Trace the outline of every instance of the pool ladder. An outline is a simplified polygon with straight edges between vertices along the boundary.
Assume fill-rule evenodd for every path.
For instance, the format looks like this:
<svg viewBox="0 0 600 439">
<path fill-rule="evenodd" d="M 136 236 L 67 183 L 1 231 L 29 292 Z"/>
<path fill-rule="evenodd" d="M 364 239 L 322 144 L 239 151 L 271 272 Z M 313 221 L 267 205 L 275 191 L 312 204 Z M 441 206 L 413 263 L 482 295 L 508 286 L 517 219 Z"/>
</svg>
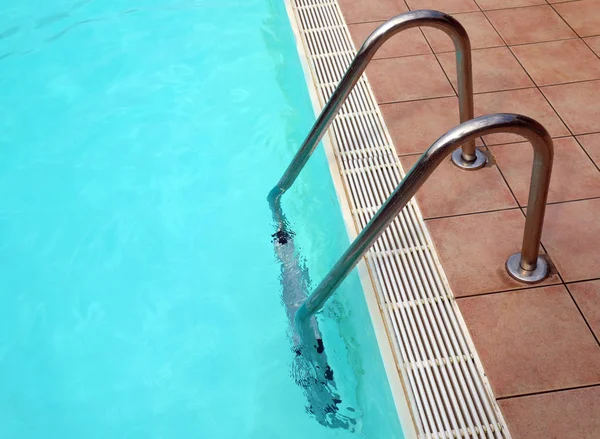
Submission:
<svg viewBox="0 0 600 439">
<path fill-rule="evenodd" d="M 291 187 L 376 52 L 389 38 L 403 30 L 415 27 L 434 27 L 442 30 L 452 38 L 456 49 L 459 107 L 461 124 L 447 132 L 426 150 L 321 282 L 302 304 L 295 315 L 295 325 L 301 337 L 311 337 L 306 324 L 315 313 L 319 311 L 368 250 L 410 200 L 435 169 L 451 154 L 453 163 L 462 169 L 473 170 L 486 166 L 487 156 L 475 147 L 475 138 L 496 133 L 511 133 L 523 136 L 530 142 L 534 150 L 532 173 L 526 220 L 521 251 L 509 257 L 505 267 L 512 278 L 525 283 L 539 282 L 549 276 L 549 266 L 546 260 L 539 256 L 540 245 L 553 159 L 553 143 L 547 130 L 536 121 L 526 116 L 514 114 L 495 114 L 474 118 L 471 54 L 469 37 L 462 25 L 449 15 L 433 10 L 419 10 L 405 13 L 388 20 L 373 31 L 360 48 L 339 84 L 324 107 L 308 135 L 278 183 L 269 194 L 268 200 L 279 228 L 278 232 L 285 232 L 286 223 L 281 210 L 281 196 Z"/>
</svg>

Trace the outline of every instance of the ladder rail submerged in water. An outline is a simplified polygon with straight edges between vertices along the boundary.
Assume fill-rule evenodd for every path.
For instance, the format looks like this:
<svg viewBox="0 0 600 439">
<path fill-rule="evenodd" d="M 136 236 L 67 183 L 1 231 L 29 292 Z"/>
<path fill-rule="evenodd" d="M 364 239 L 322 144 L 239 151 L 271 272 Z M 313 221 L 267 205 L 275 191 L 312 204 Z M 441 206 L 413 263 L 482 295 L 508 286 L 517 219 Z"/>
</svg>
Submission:
<svg viewBox="0 0 600 439">
<path fill-rule="evenodd" d="M 367 66 L 377 51 L 387 40 L 401 31 L 416 27 L 433 27 L 444 31 L 454 42 L 456 52 L 457 76 L 460 122 L 464 122 L 474 117 L 472 68 L 470 40 L 464 27 L 454 18 L 447 14 L 432 10 L 418 10 L 398 15 L 388 20 L 375 29 L 365 41 L 357 53 L 343 77 L 321 112 L 306 138 L 277 184 L 269 194 L 268 199 L 280 225 L 283 221 L 280 215 L 280 197 L 291 187 L 342 106 L 364 72 Z M 452 157 L 455 164 L 465 169 L 477 169 L 485 165 L 486 156 L 475 148 L 475 141 L 471 140 L 464 145 L 461 152 Z"/>
<path fill-rule="evenodd" d="M 550 136 L 543 126 L 529 117 L 515 114 L 494 114 L 476 118 L 463 123 L 449 131 L 437 140 L 419 159 L 326 276 L 299 308 L 295 316 L 295 322 L 300 335 L 306 337 L 305 325 L 315 313 L 319 311 L 376 240 L 404 207 L 431 174 L 449 154 L 456 150 L 463 144 L 482 136 L 497 133 L 511 133 L 523 136 L 530 142 L 534 150 L 534 156 L 527 214 L 521 251 L 509 257 L 506 264 L 509 274 L 517 280 L 530 283 L 542 281 L 549 273 L 549 266 L 545 259 L 539 257 L 539 251 L 553 160 L 553 144 Z"/>
</svg>

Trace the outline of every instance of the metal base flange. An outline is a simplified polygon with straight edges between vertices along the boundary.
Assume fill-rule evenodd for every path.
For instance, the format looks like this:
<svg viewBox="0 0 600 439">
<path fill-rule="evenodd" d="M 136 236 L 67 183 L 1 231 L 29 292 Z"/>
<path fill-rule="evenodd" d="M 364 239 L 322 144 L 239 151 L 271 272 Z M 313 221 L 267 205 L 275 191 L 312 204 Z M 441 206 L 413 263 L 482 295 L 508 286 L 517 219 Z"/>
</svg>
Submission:
<svg viewBox="0 0 600 439">
<path fill-rule="evenodd" d="M 514 254 L 509 257 L 506 263 L 506 269 L 511 277 L 518 281 L 526 283 L 536 283 L 545 279 L 549 274 L 549 266 L 546 260 L 538 256 L 535 270 L 529 271 L 524 269 L 520 266 L 521 254 L 520 252 Z"/>
<path fill-rule="evenodd" d="M 477 148 L 475 150 L 476 159 L 471 162 L 468 162 L 463 159 L 462 154 L 462 148 L 458 148 L 453 151 L 451 158 L 453 164 L 462 169 L 469 170 L 474 170 L 479 169 L 485 166 L 487 162 L 487 156 Z"/>
</svg>

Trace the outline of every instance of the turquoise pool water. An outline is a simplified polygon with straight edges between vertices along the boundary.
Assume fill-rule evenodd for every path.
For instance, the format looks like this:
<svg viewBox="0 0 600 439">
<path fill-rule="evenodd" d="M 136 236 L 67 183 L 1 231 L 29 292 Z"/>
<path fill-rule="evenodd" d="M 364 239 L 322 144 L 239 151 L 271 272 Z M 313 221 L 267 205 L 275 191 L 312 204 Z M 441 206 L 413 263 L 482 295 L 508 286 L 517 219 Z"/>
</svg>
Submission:
<svg viewBox="0 0 600 439">
<path fill-rule="evenodd" d="M 357 276 L 349 278 L 319 318 L 344 408 L 354 408 L 355 430 L 323 428 L 306 410 L 306 396 L 292 378 L 294 354 L 281 293 L 280 267 L 269 236 L 275 231 L 265 196 L 282 173 L 314 119 L 283 1 L 52 0 L 0 1 L 0 304 L 0 439 L 163 438 L 396 438 L 402 435 Z M 315 286 L 348 243 L 323 151 L 319 149 L 283 204 L 296 235 L 296 248 Z"/>
</svg>

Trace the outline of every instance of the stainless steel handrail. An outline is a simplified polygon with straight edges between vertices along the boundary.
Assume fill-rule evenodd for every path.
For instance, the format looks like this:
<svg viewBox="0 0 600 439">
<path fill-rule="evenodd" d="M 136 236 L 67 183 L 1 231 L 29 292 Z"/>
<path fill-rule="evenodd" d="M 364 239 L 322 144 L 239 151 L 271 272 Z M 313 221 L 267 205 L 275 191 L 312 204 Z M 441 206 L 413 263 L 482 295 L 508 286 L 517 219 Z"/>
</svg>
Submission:
<svg viewBox="0 0 600 439">
<path fill-rule="evenodd" d="M 352 270 L 366 252 L 413 196 L 420 187 L 449 154 L 463 144 L 474 140 L 478 137 L 495 133 L 513 133 L 525 137 L 533 146 L 534 156 L 528 206 L 521 252 L 510 256 L 506 264 L 506 268 L 511 276 L 520 281 L 530 283 L 542 281 L 549 273 L 549 268 L 545 259 L 538 257 L 553 159 L 553 144 L 550 136 L 543 126 L 529 117 L 513 114 L 494 114 L 476 118 L 463 123 L 452 129 L 437 140 L 420 158 L 338 261 L 313 292 L 298 309 L 295 318 L 296 325 L 301 335 L 306 334 L 304 323 L 322 308 L 331 295 Z"/>
<path fill-rule="evenodd" d="M 460 121 L 464 122 L 474 117 L 471 51 L 470 40 L 464 28 L 456 19 L 442 12 L 431 10 L 418 10 L 399 15 L 390 19 L 375 29 L 359 49 L 350 66 L 326 104 L 312 128 L 278 183 L 269 194 L 268 200 L 273 206 L 277 205 L 282 194 L 291 187 L 348 96 L 358 81 L 376 52 L 389 38 L 404 30 L 416 27 L 433 27 L 441 30 L 450 36 L 455 45 L 456 55 Z M 467 169 L 476 169 L 485 165 L 485 155 L 475 148 L 475 139 L 466 143 L 462 149 L 462 153 L 452 157 L 456 165 Z"/>
</svg>

